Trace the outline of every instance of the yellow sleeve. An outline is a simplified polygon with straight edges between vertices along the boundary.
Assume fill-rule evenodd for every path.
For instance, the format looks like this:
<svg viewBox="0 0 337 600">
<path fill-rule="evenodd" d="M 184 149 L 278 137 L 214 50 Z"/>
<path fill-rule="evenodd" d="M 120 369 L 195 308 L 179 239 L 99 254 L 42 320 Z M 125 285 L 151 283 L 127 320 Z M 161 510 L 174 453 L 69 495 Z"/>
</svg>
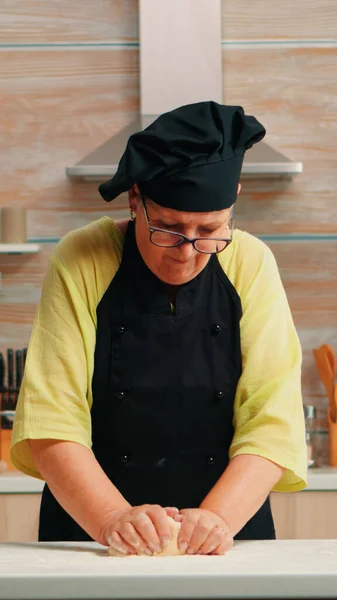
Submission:
<svg viewBox="0 0 337 600">
<path fill-rule="evenodd" d="M 263 242 L 244 232 L 238 232 L 232 249 L 223 262 L 223 266 L 241 299 L 243 314 L 240 325 L 242 361 L 243 370 L 237 388 L 234 406 L 234 435 L 230 450 L 230 458 L 243 454 L 252 454 L 267 458 L 285 469 L 280 481 L 274 486 L 274 491 L 284 492 L 301 490 L 306 486 L 307 468 L 307 455 L 303 406 L 301 391 L 301 370 L 302 356 L 300 344 L 275 259 L 271 251 Z"/>
<path fill-rule="evenodd" d="M 74 441 L 91 449 L 91 425 L 90 410 L 92 403 L 91 381 L 93 373 L 96 336 L 96 307 L 118 267 L 121 254 L 122 242 L 110 219 L 104 218 L 85 227 L 71 232 L 62 238 L 50 260 L 44 280 L 40 299 L 29 344 L 12 435 L 11 459 L 15 467 L 27 474 L 42 479 L 34 462 L 28 444 L 29 439 L 54 439 Z"/>
</svg>

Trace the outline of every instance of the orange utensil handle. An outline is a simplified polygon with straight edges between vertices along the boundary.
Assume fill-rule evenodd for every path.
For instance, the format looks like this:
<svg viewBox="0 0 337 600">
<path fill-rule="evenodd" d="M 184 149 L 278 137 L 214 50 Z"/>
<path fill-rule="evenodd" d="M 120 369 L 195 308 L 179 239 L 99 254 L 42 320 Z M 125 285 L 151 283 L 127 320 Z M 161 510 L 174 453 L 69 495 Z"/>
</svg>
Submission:
<svg viewBox="0 0 337 600">
<path fill-rule="evenodd" d="M 313 353 L 315 360 L 318 373 L 325 387 L 328 399 L 328 404 L 329 406 L 328 411 L 333 423 L 337 423 L 337 408 L 334 389 L 335 367 L 335 359 L 332 348 L 326 345 L 323 345 L 316 349 L 313 349 Z M 334 366 L 331 365 L 333 360 Z"/>
<path fill-rule="evenodd" d="M 330 416 L 330 411 L 328 411 L 328 419 L 329 441 L 329 465 L 332 467 L 337 467 L 337 423 L 333 423 Z"/>
</svg>

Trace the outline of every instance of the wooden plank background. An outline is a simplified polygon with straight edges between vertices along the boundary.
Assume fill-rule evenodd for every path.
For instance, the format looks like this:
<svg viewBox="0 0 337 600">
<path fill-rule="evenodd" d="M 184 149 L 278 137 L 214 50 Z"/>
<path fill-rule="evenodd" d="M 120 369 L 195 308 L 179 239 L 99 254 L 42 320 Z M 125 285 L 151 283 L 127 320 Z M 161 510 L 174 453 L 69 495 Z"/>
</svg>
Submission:
<svg viewBox="0 0 337 600">
<path fill-rule="evenodd" d="M 317 40 L 336 39 L 336 0 L 299 0 L 295 3 L 291 0 L 284 0 L 280 2 L 268 0 L 222 0 L 222 35 L 224 40 L 239 40 L 250 41 L 255 39 L 276 41 L 285 40 L 297 41 L 302 40 Z"/>
<path fill-rule="evenodd" d="M 267 131 L 265 141 L 295 161 L 303 161 L 304 173 L 289 180 L 243 181 L 243 201 L 237 203 L 237 213 L 245 227 L 255 233 L 314 232 L 337 233 L 337 204 L 335 200 L 337 187 L 337 42 L 334 48 L 251 48 L 226 47 L 223 52 L 224 98 L 228 104 L 242 104 L 248 114 L 252 114 L 262 122 Z"/>
<path fill-rule="evenodd" d="M 28 342 L 45 269 L 56 240 L 67 232 L 105 214 L 118 218 L 126 213 L 126 194 L 113 204 L 106 204 L 98 194 L 97 184 L 69 181 L 64 168 L 74 164 L 131 120 L 139 108 L 138 4 L 136 0 L 75 0 L 49 0 L 13 0 L 0 6 L 0 101 L 2 109 L 0 179 L 0 206 L 15 202 L 28 210 L 28 239 L 44 240 L 40 254 L 25 256 L 0 256 L 3 289 L 0 293 L 0 349 L 24 347 Z M 271 236 L 267 241 L 277 259 L 303 348 L 303 398 L 324 407 L 327 402 L 316 375 L 311 349 L 323 343 L 332 343 L 337 354 L 337 149 L 337 39 L 336 34 L 337 0 L 300 0 L 296 3 L 286 0 L 281 4 L 263 0 L 223 0 L 222 21 L 224 102 L 243 105 L 247 113 L 254 114 L 267 127 L 267 142 L 294 160 L 304 162 L 304 173 L 291 180 L 244 180 L 236 211 L 237 226 L 254 234 Z M 301 234 L 321 234 L 317 240 L 301 239 Z M 281 242 L 274 239 L 281 234 L 286 237 Z M 299 235 L 298 241 L 291 238 L 294 233 Z"/>
<path fill-rule="evenodd" d="M 97 185 L 75 184 L 65 176 L 65 167 L 75 163 L 130 121 L 138 110 L 138 50 L 132 48 L 92 49 L 76 49 L 30 49 L 0 50 L 0 101 L 6 121 L 2 138 L 2 153 L 3 159 L 0 163 L 0 205 L 12 201 L 13 196 L 29 209 L 67 211 L 95 210 L 99 199 Z M 101 199 L 100 205 L 102 212 L 107 206 Z M 28 231 L 29 235 L 35 235 L 35 231 Z"/>
<path fill-rule="evenodd" d="M 130 43 L 138 41 L 138 0 L 70 0 L 47 0 L 11 0 L 0 7 L 0 13 L 2 26 L 0 30 L 0 44 L 26 44 L 99 42 Z"/>
<path fill-rule="evenodd" d="M 12 0 L 0 8 L 1 16 L 0 43 L 14 44 L 35 43 L 43 43 L 110 42 L 138 42 L 138 1 L 134 0 L 80 0 L 51 0 L 47 3 L 43 0 Z M 248 0 L 222 0 L 222 34 L 223 40 L 241 39 L 247 41 L 258 39 L 275 41 L 284 40 L 299 40 L 336 39 L 336 5 L 335 0 L 302 0 L 296 2 L 285 0 L 281 3 L 268 0 L 256 0 L 252 3 Z"/>
</svg>

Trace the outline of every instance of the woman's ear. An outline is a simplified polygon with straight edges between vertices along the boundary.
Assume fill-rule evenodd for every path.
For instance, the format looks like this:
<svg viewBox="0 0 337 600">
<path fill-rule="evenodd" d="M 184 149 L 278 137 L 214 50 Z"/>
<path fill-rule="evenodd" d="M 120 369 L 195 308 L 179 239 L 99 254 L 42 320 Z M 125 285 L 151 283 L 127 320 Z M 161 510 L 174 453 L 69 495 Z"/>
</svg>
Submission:
<svg viewBox="0 0 337 600">
<path fill-rule="evenodd" d="M 134 212 L 136 212 L 137 205 L 139 196 L 139 189 L 137 185 L 135 183 L 129 191 L 129 205 L 130 209 Z"/>
<path fill-rule="evenodd" d="M 239 183 L 238 186 L 237 194 L 239 195 L 241 190 L 241 183 Z"/>
</svg>

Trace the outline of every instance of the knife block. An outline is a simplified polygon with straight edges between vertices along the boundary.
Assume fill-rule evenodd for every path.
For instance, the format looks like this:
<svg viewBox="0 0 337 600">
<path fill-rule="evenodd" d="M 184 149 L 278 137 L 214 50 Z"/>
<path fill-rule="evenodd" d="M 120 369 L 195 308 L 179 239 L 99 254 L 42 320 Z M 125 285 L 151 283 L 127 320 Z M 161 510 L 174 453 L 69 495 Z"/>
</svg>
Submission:
<svg viewBox="0 0 337 600">
<path fill-rule="evenodd" d="M 329 442 L 329 465 L 332 467 L 337 467 L 337 423 L 333 423 L 330 417 L 329 410 L 328 412 L 328 420 Z"/>
</svg>

